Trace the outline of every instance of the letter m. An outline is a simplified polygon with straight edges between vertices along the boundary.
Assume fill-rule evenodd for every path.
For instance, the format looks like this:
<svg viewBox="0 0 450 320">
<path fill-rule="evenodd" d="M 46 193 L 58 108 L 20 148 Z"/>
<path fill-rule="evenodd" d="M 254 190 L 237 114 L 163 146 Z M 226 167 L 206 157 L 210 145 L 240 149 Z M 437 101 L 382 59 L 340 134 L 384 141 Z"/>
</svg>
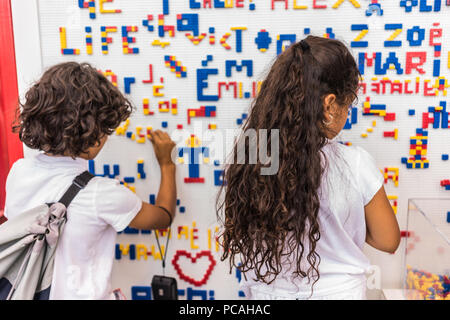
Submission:
<svg viewBox="0 0 450 320">
<path fill-rule="evenodd" d="M 251 60 L 242 60 L 240 65 L 238 64 L 236 60 L 226 60 L 226 66 L 225 64 L 226 70 L 226 77 L 231 77 L 232 75 L 232 68 L 235 67 L 237 71 L 241 72 L 243 67 L 247 67 L 247 76 L 252 78 L 253 74 L 253 61 Z"/>
</svg>

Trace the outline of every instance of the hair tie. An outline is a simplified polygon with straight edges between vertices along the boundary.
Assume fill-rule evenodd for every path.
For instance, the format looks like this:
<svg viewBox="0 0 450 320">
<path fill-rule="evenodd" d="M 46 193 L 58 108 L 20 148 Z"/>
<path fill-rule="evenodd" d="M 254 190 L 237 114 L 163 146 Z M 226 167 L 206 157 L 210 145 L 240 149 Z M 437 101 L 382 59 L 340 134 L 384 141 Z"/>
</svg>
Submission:
<svg viewBox="0 0 450 320">
<path fill-rule="evenodd" d="M 310 49 L 310 46 L 303 38 L 299 43 L 303 51 L 306 51 Z"/>
</svg>

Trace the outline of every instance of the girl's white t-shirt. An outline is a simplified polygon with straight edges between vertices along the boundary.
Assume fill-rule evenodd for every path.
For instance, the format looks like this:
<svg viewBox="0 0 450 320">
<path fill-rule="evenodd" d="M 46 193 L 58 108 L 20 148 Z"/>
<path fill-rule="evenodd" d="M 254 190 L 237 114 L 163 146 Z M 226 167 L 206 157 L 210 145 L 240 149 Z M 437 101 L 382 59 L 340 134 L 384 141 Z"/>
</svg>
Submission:
<svg viewBox="0 0 450 320">
<path fill-rule="evenodd" d="M 369 261 L 362 251 L 365 242 L 366 234 L 365 212 L 364 208 L 382 186 L 384 179 L 373 158 L 369 153 L 360 147 L 348 146 L 339 143 L 334 139 L 329 141 L 322 149 L 329 165 L 325 170 L 319 191 L 320 207 L 318 216 L 320 228 L 320 238 L 316 244 L 316 251 L 320 257 L 319 271 L 320 279 L 315 283 L 312 297 L 311 294 L 311 285 L 306 278 L 295 277 L 292 272 L 296 270 L 295 264 L 290 264 L 287 260 L 283 261 L 283 270 L 270 285 L 255 281 L 255 276 L 251 271 L 246 274 L 246 279 L 242 276 L 241 287 L 247 297 L 252 298 L 252 293 L 257 292 L 259 297 L 266 296 L 293 299 L 322 298 L 355 288 L 365 288 L 365 273 L 370 265 Z M 309 264 L 302 259 L 302 270 L 308 270 Z M 308 252 L 308 244 L 305 242 L 305 258 Z M 289 258 L 295 261 L 295 256 Z"/>
<path fill-rule="evenodd" d="M 117 233 L 125 229 L 140 210 L 142 205 L 141 199 L 128 189 L 120 184 L 118 180 L 100 177 L 94 177 L 85 188 L 81 190 L 69 206 L 67 212 L 67 222 L 56 249 L 54 271 L 50 293 L 50 299 L 114 299 L 110 282 Z M 39 205 L 58 201 L 77 175 L 88 169 L 88 161 L 80 158 L 73 159 L 69 157 L 52 157 L 41 153 L 33 157 L 21 159 L 14 163 L 7 178 L 6 189 L 5 217 L 11 218 L 20 213 Z"/>
</svg>

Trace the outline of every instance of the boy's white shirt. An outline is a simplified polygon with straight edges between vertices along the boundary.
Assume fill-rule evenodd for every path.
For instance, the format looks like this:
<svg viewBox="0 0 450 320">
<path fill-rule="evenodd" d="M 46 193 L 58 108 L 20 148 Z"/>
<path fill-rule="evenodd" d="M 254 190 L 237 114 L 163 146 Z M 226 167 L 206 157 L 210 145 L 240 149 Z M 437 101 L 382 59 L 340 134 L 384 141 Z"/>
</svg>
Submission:
<svg viewBox="0 0 450 320">
<path fill-rule="evenodd" d="M 319 213 L 320 239 L 317 243 L 316 250 L 320 257 L 319 271 L 320 279 L 315 284 L 312 299 L 324 299 L 342 294 L 347 295 L 347 291 L 364 290 L 364 292 L 355 292 L 356 297 L 365 296 L 366 282 L 365 273 L 370 265 L 368 258 L 364 255 L 363 251 L 366 235 L 365 213 L 364 208 L 382 186 L 384 179 L 372 156 L 361 147 L 348 146 L 338 143 L 336 138 L 328 141 L 323 150 L 328 162 L 328 167 L 325 171 L 319 193 L 321 205 Z M 287 299 L 308 299 L 311 294 L 311 284 L 304 278 L 295 277 L 292 272 L 296 270 L 295 264 L 290 264 L 286 260 L 282 271 L 274 282 L 269 285 L 261 282 L 256 282 L 254 274 L 250 272 L 246 275 L 246 279 L 242 276 L 241 287 L 248 298 L 257 298 L 263 296 L 269 296 Z M 309 264 L 302 259 L 302 271 L 309 269 Z M 304 241 L 305 250 L 304 257 L 308 254 L 308 240 Z M 295 262 L 297 257 L 290 257 Z"/>
<path fill-rule="evenodd" d="M 50 299 L 114 299 L 110 281 L 114 257 L 117 232 L 124 230 L 140 210 L 142 205 L 141 199 L 115 179 L 95 177 L 89 183 L 75 198 L 67 210 L 67 222 L 59 241 L 55 256 L 54 274 L 50 294 Z M 57 202 L 77 175 L 88 169 L 88 161 L 80 158 L 73 159 L 69 157 L 52 157 L 41 153 L 36 156 L 18 160 L 11 169 L 6 182 L 6 192 L 5 215 L 8 218 L 44 203 Z"/>
</svg>

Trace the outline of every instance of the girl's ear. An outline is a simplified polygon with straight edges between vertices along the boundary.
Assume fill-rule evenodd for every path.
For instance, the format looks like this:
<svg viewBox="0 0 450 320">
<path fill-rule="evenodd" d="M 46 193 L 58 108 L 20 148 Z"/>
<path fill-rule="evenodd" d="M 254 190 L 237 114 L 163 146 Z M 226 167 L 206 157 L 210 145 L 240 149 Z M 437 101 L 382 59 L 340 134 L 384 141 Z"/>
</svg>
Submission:
<svg viewBox="0 0 450 320">
<path fill-rule="evenodd" d="M 327 95 L 326 95 L 323 101 L 323 109 L 325 122 L 330 123 L 332 122 L 333 116 L 335 113 L 336 112 L 335 107 L 336 96 L 333 94 L 329 94 Z"/>
</svg>

